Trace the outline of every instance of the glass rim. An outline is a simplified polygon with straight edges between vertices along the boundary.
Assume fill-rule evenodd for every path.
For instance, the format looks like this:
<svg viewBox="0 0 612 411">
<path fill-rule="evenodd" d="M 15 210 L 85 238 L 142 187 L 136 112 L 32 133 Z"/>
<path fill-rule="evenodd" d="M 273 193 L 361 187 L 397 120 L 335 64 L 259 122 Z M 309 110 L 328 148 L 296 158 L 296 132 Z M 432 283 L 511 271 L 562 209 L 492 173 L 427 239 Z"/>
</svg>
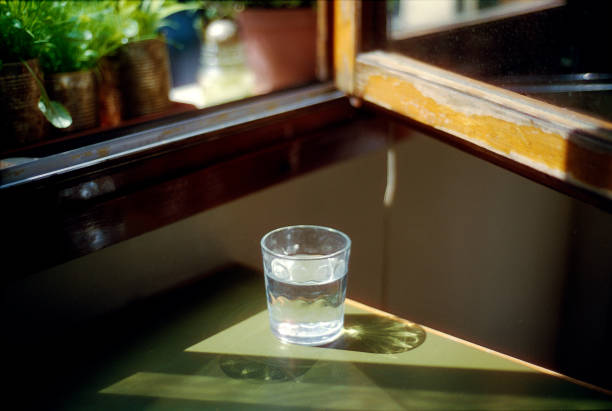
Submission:
<svg viewBox="0 0 612 411">
<path fill-rule="evenodd" d="M 318 260 L 327 259 L 346 252 L 351 246 L 351 240 L 349 236 L 341 231 L 330 227 L 315 225 L 292 225 L 273 229 L 275 230 L 270 231 L 263 236 L 260 241 L 261 249 L 267 253 L 280 258 L 292 260 Z M 327 231 L 341 236 L 345 241 L 345 245 L 339 250 L 329 254 L 312 256 L 304 255 L 300 255 L 300 256 L 280 254 L 269 249 L 265 244 L 265 240 L 270 236 L 278 232 L 295 228 L 303 228 Z"/>
</svg>

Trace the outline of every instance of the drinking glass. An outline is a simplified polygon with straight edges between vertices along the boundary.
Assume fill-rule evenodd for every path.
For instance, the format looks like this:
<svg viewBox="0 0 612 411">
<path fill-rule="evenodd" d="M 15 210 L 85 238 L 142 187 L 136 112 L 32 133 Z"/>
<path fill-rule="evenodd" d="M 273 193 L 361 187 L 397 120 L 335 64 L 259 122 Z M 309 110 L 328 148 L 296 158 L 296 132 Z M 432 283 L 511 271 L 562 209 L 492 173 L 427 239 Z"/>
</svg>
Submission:
<svg viewBox="0 0 612 411">
<path fill-rule="evenodd" d="M 328 343 L 337 338 L 342 332 L 344 320 L 344 306 L 351 241 L 347 235 L 337 230 L 327 227 L 308 225 L 299 225 L 279 228 L 268 233 L 261 239 L 268 309 L 271 329 L 274 335 L 285 342 L 307 345 L 320 345 Z"/>
</svg>

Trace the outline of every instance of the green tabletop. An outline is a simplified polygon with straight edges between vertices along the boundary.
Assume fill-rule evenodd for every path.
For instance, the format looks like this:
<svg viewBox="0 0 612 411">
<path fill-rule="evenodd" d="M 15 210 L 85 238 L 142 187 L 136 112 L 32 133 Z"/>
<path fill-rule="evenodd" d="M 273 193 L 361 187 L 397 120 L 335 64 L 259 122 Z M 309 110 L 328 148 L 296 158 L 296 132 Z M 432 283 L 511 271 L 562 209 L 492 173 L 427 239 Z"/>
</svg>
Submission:
<svg viewBox="0 0 612 411">
<path fill-rule="evenodd" d="M 308 347 L 281 343 L 269 332 L 263 280 L 260 274 L 241 268 L 231 268 L 183 289 L 134 306 L 100 321 L 62 341 L 62 360 L 54 362 L 58 370 L 47 370 L 48 383 L 39 401 L 50 408 L 104 410 L 139 409 L 162 410 L 213 409 L 315 409 L 338 410 L 460 409 L 612 409 L 612 396 L 423 327 L 390 316 L 357 303 L 347 302 L 344 334 L 339 340 L 324 347 Z"/>
</svg>

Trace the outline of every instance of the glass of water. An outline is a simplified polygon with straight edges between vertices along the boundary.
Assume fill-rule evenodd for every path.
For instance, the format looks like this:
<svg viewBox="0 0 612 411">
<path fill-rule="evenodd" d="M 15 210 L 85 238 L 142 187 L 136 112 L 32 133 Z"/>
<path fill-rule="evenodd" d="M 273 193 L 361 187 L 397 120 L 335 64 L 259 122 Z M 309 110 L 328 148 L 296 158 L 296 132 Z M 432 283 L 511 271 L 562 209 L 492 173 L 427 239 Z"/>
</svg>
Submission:
<svg viewBox="0 0 612 411">
<path fill-rule="evenodd" d="M 346 234 L 331 228 L 307 225 L 300 225 L 276 229 L 265 235 L 261 241 L 268 307 L 271 329 L 275 336 L 285 342 L 307 345 L 321 345 L 333 341 L 342 333 L 344 319 L 344 302 L 346 293 L 348 268 L 351 240 Z"/>
</svg>

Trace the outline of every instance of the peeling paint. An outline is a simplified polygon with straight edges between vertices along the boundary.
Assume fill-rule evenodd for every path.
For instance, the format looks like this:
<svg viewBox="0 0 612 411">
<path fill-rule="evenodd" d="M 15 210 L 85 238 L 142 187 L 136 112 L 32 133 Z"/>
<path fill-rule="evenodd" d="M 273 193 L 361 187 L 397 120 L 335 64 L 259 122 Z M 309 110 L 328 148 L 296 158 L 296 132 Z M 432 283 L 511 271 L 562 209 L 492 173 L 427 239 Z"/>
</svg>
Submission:
<svg viewBox="0 0 612 411">
<path fill-rule="evenodd" d="M 551 121 L 570 129 L 579 128 L 595 134 L 604 141 L 612 144 L 612 123 L 553 105 L 528 97 L 470 78 L 431 65 L 403 55 L 378 50 L 358 55 L 358 62 L 364 66 L 378 68 L 396 78 L 407 74 L 429 85 L 440 85 L 446 90 L 466 96 L 471 95 L 482 101 L 483 97 L 489 102 L 523 113 L 531 113 L 536 121 L 543 117 L 547 120 L 540 125 L 544 126 Z"/>
<path fill-rule="evenodd" d="M 275 110 L 279 107 L 278 103 L 274 102 L 270 103 L 265 106 L 265 110 L 271 110 L 269 111 Z"/>
<path fill-rule="evenodd" d="M 536 126 L 544 131 L 553 133 L 557 131 L 549 128 L 545 123 L 541 124 L 534 119 L 530 119 L 518 113 L 504 108 L 495 104 L 484 105 L 481 98 L 479 98 L 451 91 L 443 87 L 432 84 L 426 84 L 423 82 L 415 81 L 411 84 L 424 96 L 429 97 L 441 105 L 451 107 L 457 112 L 468 115 L 487 116 L 498 118 L 503 118 L 517 125 Z M 560 134 L 567 139 L 567 132 Z"/>
<path fill-rule="evenodd" d="M 385 101 L 395 111 L 438 128 L 443 127 L 448 130 L 482 143 L 496 151 L 507 155 L 513 151 L 529 157 L 536 155 L 536 159 L 553 169 L 562 169 L 565 160 L 566 150 L 565 138 L 560 135 L 544 131 L 532 125 L 519 124 L 490 115 L 480 114 L 468 114 L 448 105 L 440 103 L 420 92 L 418 88 L 407 82 L 403 82 L 394 88 L 393 93 L 388 93 L 389 81 L 382 76 L 373 75 L 368 78 L 367 83 L 363 92 L 366 99 L 372 96 L 378 101 Z"/>
<path fill-rule="evenodd" d="M 513 160 L 529 166 L 552 176 L 586 186 L 612 198 L 612 153 L 608 151 L 594 151 L 578 145 L 568 138 L 570 130 L 560 127 L 554 130 L 554 125 L 546 127 L 538 120 L 516 112 L 505 112 L 503 107 L 487 104 L 484 100 L 454 92 L 421 82 L 379 72 L 360 66 L 357 84 L 357 94 L 364 99 L 388 109 L 451 134 Z"/>
<path fill-rule="evenodd" d="M 80 160 L 85 158 L 94 156 L 94 154 L 93 152 L 88 150 L 89 151 L 81 152 L 83 153 L 78 153 L 72 156 L 71 157 L 72 160 Z"/>
<path fill-rule="evenodd" d="M 110 150 L 108 147 L 104 147 L 97 150 L 97 154 L 99 158 L 105 157 L 109 155 L 110 154 Z"/>
</svg>

